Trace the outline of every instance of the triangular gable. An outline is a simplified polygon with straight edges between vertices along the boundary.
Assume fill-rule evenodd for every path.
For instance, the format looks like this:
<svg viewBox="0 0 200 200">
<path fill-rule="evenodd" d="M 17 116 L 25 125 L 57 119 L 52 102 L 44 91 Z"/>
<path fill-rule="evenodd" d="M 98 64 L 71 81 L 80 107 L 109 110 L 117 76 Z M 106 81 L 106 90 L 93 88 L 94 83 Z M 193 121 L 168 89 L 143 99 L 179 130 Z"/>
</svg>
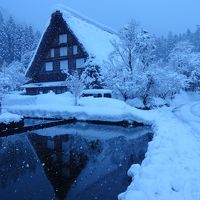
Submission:
<svg viewBox="0 0 200 200">
<path fill-rule="evenodd" d="M 76 36 L 79 41 L 83 46 L 85 48 L 89 55 L 92 55 L 96 57 L 96 64 L 101 65 L 102 65 L 104 61 L 108 59 L 109 54 L 113 51 L 113 47 L 111 43 L 111 41 L 118 39 L 116 33 L 112 30 L 89 19 L 81 16 L 74 11 L 70 10 L 70 9 L 65 7 L 64 9 L 60 7 L 60 9 L 63 14 L 63 16 L 69 27 L 73 32 Z"/>
<path fill-rule="evenodd" d="M 67 26 L 71 31 L 72 33 L 81 44 L 88 55 L 95 57 L 94 61 L 97 65 L 102 66 L 105 60 L 107 60 L 109 55 L 113 50 L 113 47 L 110 41 L 118 39 L 114 31 L 104 26 L 100 25 L 93 21 L 87 18 L 81 16 L 73 11 L 72 11 L 67 8 L 59 7 L 59 10 Z M 53 30 L 49 31 L 50 25 L 49 27 L 51 20 L 48 24 L 48 26 L 42 35 L 41 39 L 33 57 L 33 58 L 27 70 L 26 74 L 29 78 L 32 74 L 34 74 L 36 69 L 40 67 L 41 66 L 37 66 L 38 61 L 43 55 L 43 48 L 48 45 L 48 38 L 52 31 Z"/>
</svg>

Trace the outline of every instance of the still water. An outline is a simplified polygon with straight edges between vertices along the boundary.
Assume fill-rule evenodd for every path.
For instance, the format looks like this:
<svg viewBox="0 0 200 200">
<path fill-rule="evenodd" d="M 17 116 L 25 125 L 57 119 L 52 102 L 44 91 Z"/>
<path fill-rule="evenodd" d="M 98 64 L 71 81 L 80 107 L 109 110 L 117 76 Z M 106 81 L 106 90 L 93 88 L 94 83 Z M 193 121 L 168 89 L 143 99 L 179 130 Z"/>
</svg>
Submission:
<svg viewBox="0 0 200 200">
<path fill-rule="evenodd" d="M 147 150 L 148 144 L 152 136 L 150 128 L 147 127 L 127 128 L 116 126 L 95 125 L 80 123 L 72 125 L 64 125 L 25 133 L 18 135 L 9 136 L 0 138 L 0 200 L 52 200 L 56 199 L 61 200 L 113 200 L 117 199 L 118 194 L 125 191 L 131 180 L 127 175 L 128 168 L 134 163 L 141 163 Z"/>
</svg>

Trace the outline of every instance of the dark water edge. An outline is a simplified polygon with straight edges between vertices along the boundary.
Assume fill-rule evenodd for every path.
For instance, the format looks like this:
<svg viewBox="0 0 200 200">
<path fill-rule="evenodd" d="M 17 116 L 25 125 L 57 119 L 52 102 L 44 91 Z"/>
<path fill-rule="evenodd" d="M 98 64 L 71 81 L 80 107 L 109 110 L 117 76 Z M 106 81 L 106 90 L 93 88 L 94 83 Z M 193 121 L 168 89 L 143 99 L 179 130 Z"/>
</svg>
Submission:
<svg viewBox="0 0 200 200">
<path fill-rule="evenodd" d="M 125 191 L 131 180 L 126 174 L 131 165 L 135 163 L 141 163 L 147 150 L 148 144 L 152 137 L 151 130 L 149 127 L 126 128 L 117 126 L 111 126 L 77 123 L 78 124 L 65 125 L 28 132 L 20 135 L 14 135 L 7 137 L 0 138 L 0 200 L 50 200 L 54 199 L 65 200 L 93 200 L 97 199 L 106 200 L 112 200 L 117 199 L 118 194 Z"/>
</svg>

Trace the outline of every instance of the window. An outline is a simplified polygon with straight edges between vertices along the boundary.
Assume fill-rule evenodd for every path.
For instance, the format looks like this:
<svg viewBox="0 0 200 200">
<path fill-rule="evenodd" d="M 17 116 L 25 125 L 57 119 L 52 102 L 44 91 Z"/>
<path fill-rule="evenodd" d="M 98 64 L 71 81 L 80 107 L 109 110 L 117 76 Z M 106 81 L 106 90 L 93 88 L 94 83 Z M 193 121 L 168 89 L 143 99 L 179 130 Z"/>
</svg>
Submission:
<svg viewBox="0 0 200 200">
<path fill-rule="evenodd" d="M 52 62 L 49 62 L 45 63 L 45 71 L 53 71 L 53 63 Z"/>
<path fill-rule="evenodd" d="M 61 47 L 60 50 L 60 56 L 67 56 L 67 47 Z"/>
<path fill-rule="evenodd" d="M 78 53 L 78 47 L 79 46 L 75 45 L 73 47 L 73 55 L 79 54 Z"/>
<path fill-rule="evenodd" d="M 84 68 L 85 60 L 84 58 L 80 58 L 82 59 L 77 59 L 76 62 L 76 68 Z"/>
<path fill-rule="evenodd" d="M 106 93 L 105 92 L 104 97 L 108 98 L 112 98 L 112 95 L 110 93 Z"/>
<path fill-rule="evenodd" d="M 51 58 L 55 56 L 55 53 L 54 49 L 50 49 L 50 56 Z"/>
<path fill-rule="evenodd" d="M 60 61 L 60 70 L 64 70 L 68 71 L 68 60 L 62 60 L 64 61 Z"/>
<path fill-rule="evenodd" d="M 67 43 L 67 34 L 63 34 L 59 35 L 59 42 L 60 44 Z"/>
</svg>

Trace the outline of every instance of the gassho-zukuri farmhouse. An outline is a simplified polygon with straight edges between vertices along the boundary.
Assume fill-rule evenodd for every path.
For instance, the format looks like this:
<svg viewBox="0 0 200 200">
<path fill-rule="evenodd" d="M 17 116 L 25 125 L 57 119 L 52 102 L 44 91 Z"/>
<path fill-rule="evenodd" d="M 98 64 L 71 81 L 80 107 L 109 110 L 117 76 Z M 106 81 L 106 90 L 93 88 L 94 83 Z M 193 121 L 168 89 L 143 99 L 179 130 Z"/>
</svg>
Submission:
<svg viewBox="0 0 200 200">
<path fill-rule="evenodd" d="M 95 60 L 91 62 L 103 69 L 105 60 L 107 60 L 109 55 L 113 50 L 113 47 L 111 41 L 118 39 L 116 33 L 111 29 L 99 24 L 68 9 L 59 9 L 52 13 L 50 21 L 46 29 L 42 35 L 37 49 L 36 50 L 32 60 L 26 72 L 26 76 L 29 80 L 26 84 L 21 87 L 26 90 L 26 94 L 31 95 L 36 95 L 42 93 L 47 93 L 51 90 L 57 94 L 67 91 L 67 87 L 65 81 L 67 77 L 67 73 L 71 74 L 76 70 L 80 74 L 84 71 L 86 60 L 91 57 Z"/>
</svg>

